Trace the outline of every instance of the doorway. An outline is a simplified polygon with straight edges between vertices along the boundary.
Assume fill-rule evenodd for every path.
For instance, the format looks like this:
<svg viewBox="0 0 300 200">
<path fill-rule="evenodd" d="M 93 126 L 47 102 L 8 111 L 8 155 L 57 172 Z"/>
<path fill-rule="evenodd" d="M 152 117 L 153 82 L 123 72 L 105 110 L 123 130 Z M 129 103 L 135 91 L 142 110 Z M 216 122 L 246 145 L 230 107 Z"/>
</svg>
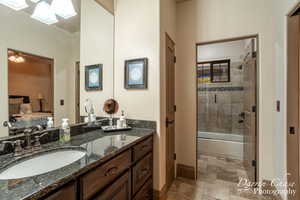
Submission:
<svg viewBox="0 0 300 200">
<path fill-rule="evenodd" d="M 300 106 L 299 104 L 300 96 L 300 86 L 299 69 L 300 61 L 299 63 L 300 55 L 299 57 L 300 39 L 300 4 L 295 7 L 295 9 L 287 16 L 287 171 L 288 175 L 287 177 L 289 185 L 289 189 L 296 192 L 295 195 L 288 193 L 288 200 L 298 200 L 300 197 L 300 176 L 299 171 L 300 163 L 299 155 L 300 157 L 299 136 L 299 128 L 300 120 L 299 116 L 300 112 L 299 110 Z"/>
<path fill-rule="evenodd" d="M 175 110 L 176 112 L 175 103 L 175 44 L 171 38 L 166 33 L 166 170 L 167 168 L 166 175 L 166 185 L 168 189 L 170 187 L 175 178 Z"/>
<path fill-rule="evenodd" d="M 227 170 L 235 180 L 239 178 L 237 170 L 239 167 L 243 168 L 246 177 L 251 181 L 256 182 L 258 177 L 258 83 L 258 57 L 258 35 L 249 36 L 210 42 L 200 43 L 196 44 L 197 54 L 197 59 L 196 63 L 197 71 L 197 158 L 197 167 L 198 171 L 197 176 L 201 181 L 207 174 L 202 171 L 206 171 L 208 166 L 213 166 L 215 162 L 222 162 L 225 166 L 221 170 L 212 172 L 212 176 L 222 177 Z M 226 166 L 230 165 L 234 163 L 235 168 L 229 170 Z M 224 174 L 217 174 L 221 172 Z"/>
</svg>

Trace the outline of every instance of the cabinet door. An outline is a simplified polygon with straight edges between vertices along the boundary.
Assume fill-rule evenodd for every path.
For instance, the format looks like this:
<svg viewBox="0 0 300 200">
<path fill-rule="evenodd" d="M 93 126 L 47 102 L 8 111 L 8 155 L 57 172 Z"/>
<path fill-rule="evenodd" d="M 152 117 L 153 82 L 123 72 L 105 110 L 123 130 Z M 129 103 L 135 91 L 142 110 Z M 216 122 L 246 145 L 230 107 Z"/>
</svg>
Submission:
<svg viewBox="0 0 300 200">
<path fill-rule="evenodd" d="M 49 200 L 76 200 L 76 187 L 75 182 L 74 182 L 65 186 L 56 192 L 49 196 L 42 199 Z"/>
<path fill-rule="evenodd" d="M 144 184 L 147 180 L 152 174 L 152 168 L 153 164 L 152 157 L 152 153 L 149 153 L 148 155 L 139 162 L 133 167 L 133 194 L 134 196 Z"/>
<path fill-rule="evenodd" d="M 98 167 L 85 175 L 81 177 L 80 181 L 82 189 L 81 199 L 87 200 L 103 189 L 124 172 L 130 167 L 131 159 L 131 152 L 130 150 L 125 152 L 104 164 Z"/>
<path fill-rule="evenodd" d="M 152 151 L 153 147 L 153 141 L 152 137 L 138 144 L 133 147 L 133 158 L 134 162 L 135 162 L 140 159 L 144 157 L 142 156 L 145 156 L 148 152 Z"/>
<path fill-rule="evenodd" d="M 126 172 L 123 176 L 116 181 L 103 192 L 94 199 L 96 200 L 130 200 L 131 198 L 131 186 L 130 173 L 128 172 Z"/>
<path fill-rule="evenodd" d="M 146 182 L 146 183 L 142 188 L 136 195 L 134 198 L 134 200 L 153 200 L 153 184 L 152 177 L 151 179 Z"/>
</svg>

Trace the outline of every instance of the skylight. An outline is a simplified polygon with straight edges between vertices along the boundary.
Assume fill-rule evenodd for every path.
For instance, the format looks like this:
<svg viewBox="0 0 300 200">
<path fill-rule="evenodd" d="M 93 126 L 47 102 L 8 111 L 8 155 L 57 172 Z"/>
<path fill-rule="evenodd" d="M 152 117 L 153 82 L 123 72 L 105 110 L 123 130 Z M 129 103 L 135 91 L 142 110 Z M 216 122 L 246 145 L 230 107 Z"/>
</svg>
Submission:
<svg viewBox="0 0 300 200">
<path fill-rule="evenodd" d="M 38 3 L 34 11 L 34 12 L 31 17 L 43 23 L 50 25 L 55 23 L 58 22 L 58 21 L 55 14 L 53 10 L 51 9 L 49 4 L 43 1 L 42 1 Z"/>
</svg>

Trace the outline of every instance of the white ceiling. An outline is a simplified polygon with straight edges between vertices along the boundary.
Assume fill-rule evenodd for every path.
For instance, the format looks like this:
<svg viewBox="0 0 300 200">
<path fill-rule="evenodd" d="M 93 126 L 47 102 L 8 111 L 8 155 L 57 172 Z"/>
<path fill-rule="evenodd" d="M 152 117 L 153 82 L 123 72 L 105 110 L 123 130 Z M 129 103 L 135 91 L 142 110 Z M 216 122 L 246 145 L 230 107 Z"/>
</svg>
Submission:
<svg viewBox="0 0 300 200">
<path fill-rule="evenodd" d="M 70 33 L 75 33 L 80 31 L 80 10 L 81 0 L 72 0 L 75 9 L 78 14 L 77 15 L 73 17 L 68 19 L 64 19 L 58 16 L 57 17 L 59 21 L 58 23 L 54 24 L 56 26 Z M 26 0 L 26 2 L 30 6 L 22 11 L 27 12 L 30 16 L 33 12 L 36 4 L 31 2 L 30 0 Z M 51 0 L 43 0 L 49 3 L 50 3 L 53 1 Z"/>
</svg>

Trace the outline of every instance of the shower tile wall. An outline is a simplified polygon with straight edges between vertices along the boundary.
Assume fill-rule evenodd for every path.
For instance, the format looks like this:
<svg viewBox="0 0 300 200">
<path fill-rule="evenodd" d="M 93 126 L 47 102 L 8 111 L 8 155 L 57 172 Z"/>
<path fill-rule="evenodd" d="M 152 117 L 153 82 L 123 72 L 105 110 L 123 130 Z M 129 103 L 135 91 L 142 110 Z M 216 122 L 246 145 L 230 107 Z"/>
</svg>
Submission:
<svg viewBox="0 0 300 200">
<path fill-rule="evenodd" d="M 198 83 L 198 117 L 199 123 L 198 131 L 223 133 L 243 135 L 243 124 L 238 121 L 242 118 L 238 115 L 243 112 L 243 71 L 241 67 L 242 62 L 231 62 L 231 82 L 225 83 Z"/>
</svg>

